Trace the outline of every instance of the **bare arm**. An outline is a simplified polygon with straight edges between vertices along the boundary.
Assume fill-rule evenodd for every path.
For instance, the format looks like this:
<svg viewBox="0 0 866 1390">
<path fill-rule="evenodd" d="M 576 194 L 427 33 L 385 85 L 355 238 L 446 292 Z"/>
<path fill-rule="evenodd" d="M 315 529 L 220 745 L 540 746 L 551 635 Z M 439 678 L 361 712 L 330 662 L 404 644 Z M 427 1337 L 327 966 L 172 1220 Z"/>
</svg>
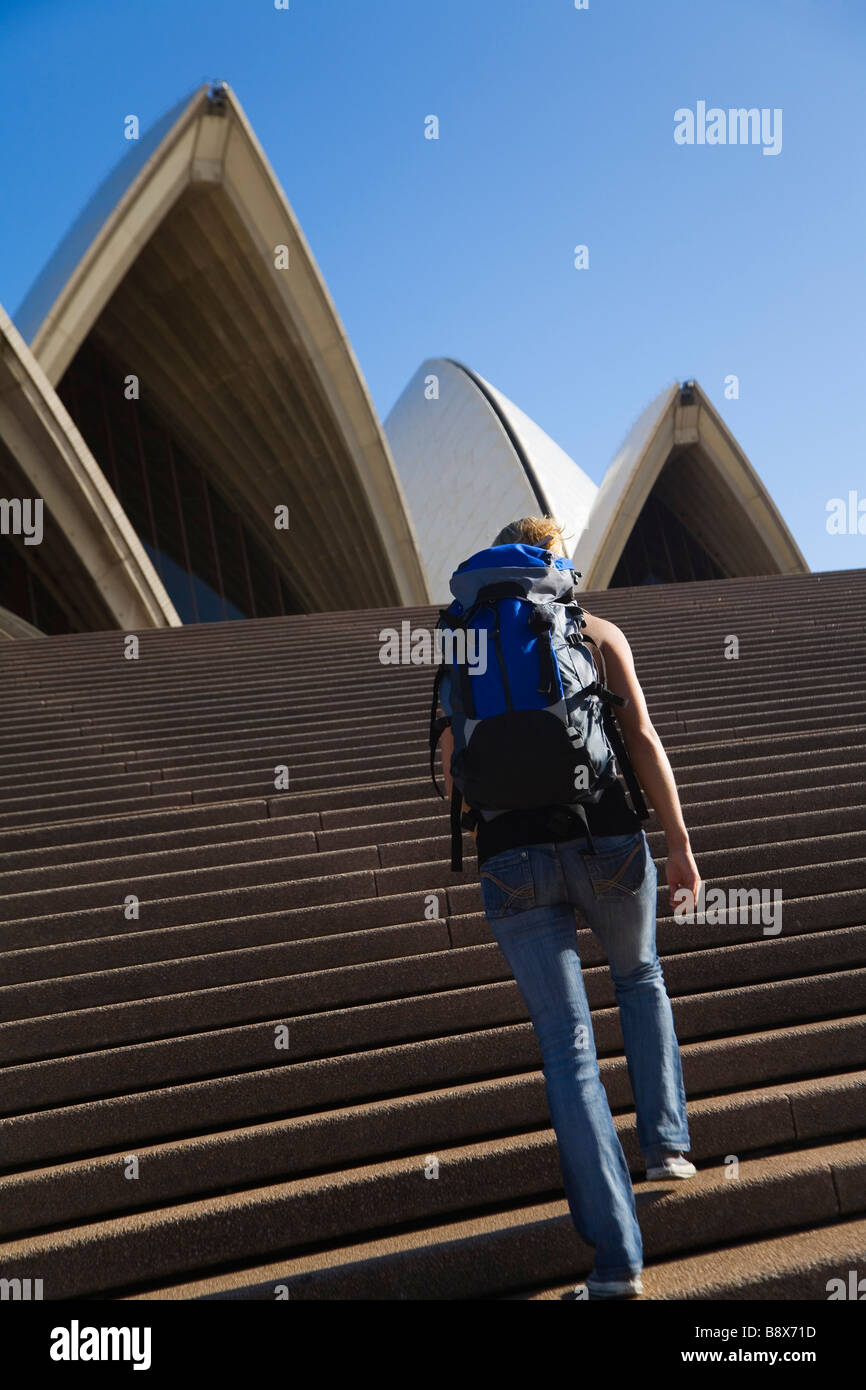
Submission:
<svg viewBox="0 0 866 1390">
<path fill-rule="evenodd" d="M 641 686 L 638 680 L 629 643 L 620 629 L 613 624 L 586 613 L 586 632 L 600 647 L 604 661 L 608 688 L 629 700 L 627 706 L 616 708 L 616 717 L 634 770 L 664 830 L 668 847 L 666 874 L 672 906 L 676 906 L 673 896 L 679 887 L 687 888 L 697 897 L 700 877 L 692 852 L 672 769 L 661 741 L 652 723 Z"/>
</svg>

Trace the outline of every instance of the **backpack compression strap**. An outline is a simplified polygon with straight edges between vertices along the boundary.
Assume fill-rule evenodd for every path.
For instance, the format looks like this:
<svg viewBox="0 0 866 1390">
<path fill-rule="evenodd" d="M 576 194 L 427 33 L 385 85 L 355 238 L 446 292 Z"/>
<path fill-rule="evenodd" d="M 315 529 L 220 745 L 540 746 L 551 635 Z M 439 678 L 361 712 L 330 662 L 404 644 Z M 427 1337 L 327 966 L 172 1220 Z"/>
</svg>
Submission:
<svg viewBox="0 0 866 1390">
<path fill-rule="evenodd" d="M 551 606 L 545 603 L 535 605 L 529 619 L 529 627 L 537 636 L 539 659 L 539 678 L 538 693 L 551 696 L 555 693 L 557 684 L 556 673 L 556 664 L 552 641 L 552 632 L 555 622 L 554 615 Z"/>
</svg>

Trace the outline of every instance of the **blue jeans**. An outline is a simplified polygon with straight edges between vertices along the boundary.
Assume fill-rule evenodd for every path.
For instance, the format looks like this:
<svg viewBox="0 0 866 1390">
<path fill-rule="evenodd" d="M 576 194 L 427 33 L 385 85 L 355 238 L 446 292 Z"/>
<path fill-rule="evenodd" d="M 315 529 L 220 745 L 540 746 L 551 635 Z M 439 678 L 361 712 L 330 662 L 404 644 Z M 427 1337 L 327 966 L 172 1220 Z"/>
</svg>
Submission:
<svg viewBox="0 0 866 1390">
<path fill-rule="evenodd" d="M 590 1014 L 577 947 L 576 923 L 591 928 L 606 952 L 620 1016 L 627 1066 L 635 1104 L 638 1142 L 650 1166 L 667 1150 L 688 1151 L 690 1144 L 681 1061 L 672 1012 L 656 948 L 656 871 L 643 830 L 624 836 L 595 837 L 597 855 L 591 855 L 585 838 L 507 850 L 482 863 L 479 874 L 486 917 L 519 987 L 540 1044 L 547 1097 L 570 1211 L 579 1235 L 596 1249 L 594 1272 L 600 1279 L 623 1279 L 643 1269 L 643 1250 L 630 1174 L 600 1075 Z"/>
</svg>

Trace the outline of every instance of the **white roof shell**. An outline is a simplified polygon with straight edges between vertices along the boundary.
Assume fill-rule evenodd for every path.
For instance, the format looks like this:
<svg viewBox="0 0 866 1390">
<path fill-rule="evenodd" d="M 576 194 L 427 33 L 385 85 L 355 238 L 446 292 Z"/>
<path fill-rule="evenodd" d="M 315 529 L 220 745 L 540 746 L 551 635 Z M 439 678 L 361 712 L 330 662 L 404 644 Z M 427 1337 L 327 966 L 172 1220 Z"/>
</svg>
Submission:
<svg viewBox="0 0 866 1390">
<path fill-rule="evenodd" d="M 450 602 L 449 578 L 458 564 L 471 553 L 490 543 L 504 524 L 520 516 L 548 512 L 566 521 L 576 538 L 583 530 L 599 489 L 543 430 L 490 384 L 451 359 L 429 358 L 420 366 L 388 416 L 385 427 L 415 527 L 434 603 Z"/>
</svg>

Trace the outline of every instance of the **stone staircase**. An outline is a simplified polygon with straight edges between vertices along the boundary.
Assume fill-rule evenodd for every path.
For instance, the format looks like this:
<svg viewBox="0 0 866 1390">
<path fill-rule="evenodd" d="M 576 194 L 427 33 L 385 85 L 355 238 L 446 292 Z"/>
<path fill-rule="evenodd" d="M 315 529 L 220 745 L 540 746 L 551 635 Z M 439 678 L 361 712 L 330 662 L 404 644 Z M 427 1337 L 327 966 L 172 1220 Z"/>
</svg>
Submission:
<svg viewBox="0 0 866 1390">
<path fill-rule="evenodd" d="M 124 635 L 115 632 L 0 642 L 0 1277 L 42 1278 L 45 1298 L 553 1299 L 571 1296 L 593 1262 L 567 1214 L 536 1042 L 519 994 L 482 914 L 470 838 L 465 876 L 450 873 L 447 807 L 432 794 L 425 748 L 432 668 L 379 663 L 381 628 L 432 625 L 436 611 L 396 609 L 213 624 L 140 633 L 139 660 L 123 659 Z M 646 1253 L 645 1297 L 660 1299 L 827 1299 L 826 1282 L 866 1263 L 866 570 L 611 591 L 585 597 L 586 607 L 622 625 L 677 778 L 698 864 L 710 886 L 783 890 L 782 932 L 771 936 L 751 921 L 678 925 L 660 891 L 658 943 L 683 1054 L 696 1180 L 645 1184 L 613 992 L 600 947 L 587 931 L 578 932 L 603 1078 L 634 1179 Z M 646 827 L 663 883 L 664 841 L 653 819 Z M 277 766 L 288 767 L 288 790 L 274 790 Z M 739 659 L 724 658 L 729 635 L 739 638 Z"/>
</svg>

